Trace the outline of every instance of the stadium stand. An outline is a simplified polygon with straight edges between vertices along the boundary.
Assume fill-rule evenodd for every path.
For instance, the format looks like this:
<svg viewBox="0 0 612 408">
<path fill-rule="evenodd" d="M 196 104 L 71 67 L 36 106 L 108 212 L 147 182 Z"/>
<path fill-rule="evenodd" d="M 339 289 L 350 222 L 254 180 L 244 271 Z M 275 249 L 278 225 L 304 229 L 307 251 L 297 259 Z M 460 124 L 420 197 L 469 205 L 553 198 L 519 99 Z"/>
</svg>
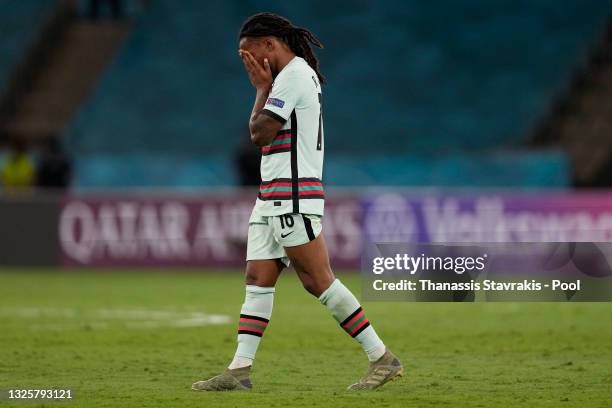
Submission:
<svg viewBox="0 0 612 408">
<path fill-rule="evenodd" d="M 0 97 L 0 132 L 5 135 L 2 139 L 21 138 L 28 146 L 44 145 L 44 140 L 52 135 L 61 133 L 76 111 L 91 90 L 128 30 L 128 25 L 122 22 L 94 21 L 79 17 L 76 2 L 68 0 L 50 1 L 36 2 L 47 6 L 44 16 L 34 19 L 34 25 L 30 26 L 26 14 L 21 7 L 15 7 L 16 15 L 23 15 L 19 24 L 21 29 L 30 33 L 29 40 L 15 47 L 19 50 L 20 62 L 12 67 L 7 90 Z M 28 12 L 35 12 L 31 6 L 24 9 Z"/>
<path fill-rule="evenodd" d="M 577 186 L 603 187 L 612 185 L 612 18 L 610 18 L 606 29 L 600 39 L 598 46 L 593 49 L 590 56 L 583 66 L 577 69 L 571 81 L 555 103 L 551 107 L 549 114 L 543 119 L 541 124 L 534 128 L 533 139 L 535 145 L 562 148 L 571 159 L 573 184 Z"/>
<path fill-rule="evenodd" d="M 312 2 L 289 2 L 268 10 L 289 16 L 296 23 L 311 28 L 327 45 L 320 55 L 329 84 L 324 90 L 327 161 L 326 181 L 331 184 L 352 184 L 562 186 L 570 182 L 566 155 L 555 149 L 542 151 L 523 149 L 531 126 L 544 113 L 600 31 L 611 1 L 570 1 L 561 3 L 549 0 L 492 3 L 483 0 L 435 2 L 405 1 L 355 2 L 348 15 L 343 8 L 320 0 Z M 213 3 L 202 9 L 198 0 L 176 3 L 153 0 L 137 21 L 131 36 L 68 132 L 71 149 L 77 158 L 78 186 L 152 185 L 147 173 L 165 170 L 168 186 L 235 184 L 230 157 L 241 139 L 254 94 L 236 55 L 236 33 L 244 17 L 267 8 L 265 2 Z M 125 178 L 129 162 L 130 176 Z"/>
<path fill-rule="evenodd" d="M 0 93 L 5 92 L 12 74 L 16 66 L 21 63 L 24 55 L 24 50 L 28 50 L 40 32 L 32 28 L 41 26 L 54 8 L 54 3 L 49 1 L 31 0 L 19 0 L 19 7 L 11 7 L 7 4 L 10 2 L 5 0 L 0 2 L 4 10 L 0 15 Z"/>
</svg>

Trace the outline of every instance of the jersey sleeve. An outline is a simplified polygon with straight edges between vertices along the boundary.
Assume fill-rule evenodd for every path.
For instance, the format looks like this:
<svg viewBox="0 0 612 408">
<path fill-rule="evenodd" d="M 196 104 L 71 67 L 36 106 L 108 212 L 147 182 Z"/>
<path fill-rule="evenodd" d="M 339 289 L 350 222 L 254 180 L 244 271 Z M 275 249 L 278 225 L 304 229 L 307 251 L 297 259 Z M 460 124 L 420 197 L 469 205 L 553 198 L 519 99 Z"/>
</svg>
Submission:
<svg viewBox="0 0 612 408">
<path fill-rule="evenodd" d="M 299 102 L 302 92 L 303 87 L 300 78 L 294 74 L 289 74 L 275 80 L 262 112 L 263 113 L 277 120 L 282 123 L 285 123 Z"/>
</svg>

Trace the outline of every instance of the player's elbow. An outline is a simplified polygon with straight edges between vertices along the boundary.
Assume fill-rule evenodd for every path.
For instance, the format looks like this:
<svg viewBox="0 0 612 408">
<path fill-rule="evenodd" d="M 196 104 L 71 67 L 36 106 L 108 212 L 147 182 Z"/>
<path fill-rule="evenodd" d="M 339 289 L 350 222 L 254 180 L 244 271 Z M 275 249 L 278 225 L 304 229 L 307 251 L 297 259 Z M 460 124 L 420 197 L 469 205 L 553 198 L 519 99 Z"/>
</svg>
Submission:
<svg viewBox="0 0 612 408">
<path fill-rule="evenodd" d="M 250 138 L 252 143 L 257 146 L 263 146 L 262 142 L 261 141 L 261 137 L 258 133 L 251 131 Z"/>
<path fill-rule="evenodd" d="M 251 142 L 257 146 L 265 146 L 271 143 L 273 137 L 272 137 L 264 132 L 260 131 L 255 131 L 251 130 Z"/>
</svg>

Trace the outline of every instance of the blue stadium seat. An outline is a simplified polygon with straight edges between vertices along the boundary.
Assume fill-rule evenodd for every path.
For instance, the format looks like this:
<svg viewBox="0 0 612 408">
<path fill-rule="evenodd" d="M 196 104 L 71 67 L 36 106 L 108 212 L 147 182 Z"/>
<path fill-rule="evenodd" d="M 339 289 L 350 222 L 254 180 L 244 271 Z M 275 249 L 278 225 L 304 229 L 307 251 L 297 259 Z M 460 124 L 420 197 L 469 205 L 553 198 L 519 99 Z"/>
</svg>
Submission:
<svg viewBox="0 0 612 408">
<path fill-rule="evenodd" d="M 39 32 L 36 28 L 41 26 L 55 6 L 55 2 L 46 0 L 21 0 L 17 1 L 11 0 L 0 0 L 0 7 L 2 11 L 0 13 L 0 95 L 6 90 L 10 77 L 17 64 L 21 62 L 25 53 L 35 40 Z"/>
<path fill-rule="evenodd" d="M 560 91 L 593 42 L 612 2 L 595 0 L 577 1 L 527 0 L 492 2 L 485 0 L 426 2 L 415 0 L 358 1 L 347 4 L 319 0 L 307 2 L 231 1 L 205 4 L 197 0 L 184 0 L 179 3 L 155 0 L 139 19 L 128 41 L 69 131 L 70 145 L 76 157 L 119 157 L 147 155 L 189 157 L 202 174 L 189 180 L 208 180 L 208 164 L 229 161 L 244 134 L 254 94 L 237 56 L 237 30 L 248 15 L 264 10 L 275 11 L 314 31 L 327 46 L 319 53 L 328 84 L 324 89 L 324 111 L 328 168 L 343 168 L 341 156 L 360 163 L 370 162 L 372 184 L 389 179 L 389 172 L 428 172 L 432 162 L 442 170 L 433 180 L 452 185 L 464 183 L 483 184 L 548 184 L 553 178 L 560 186 L 568 183 L 568 172 L 549 178 L 551 168 L 562 172 L 568 167 L 563 153 L 517 153 L 472 160 L 482 152 L 516 147 L 522 143 L 527 132 L 545 112 L 556 93 Z M 233 184 L 231 165 L 212 164 L 212 168 L 222 172 L 213 184 Z M 544 162 L 518 170 L 513 166 L 506 166 L 518 157 L 525 157 L 524 163 Z M 396 155 L 392 169 L 371 157 Z M 343 184 L 356 182 L 354 177 L 339 176 L 331 170 L 328 174 Z M 79 178 L 81 185 L 97 184 L 94 173 Z M 464 169 L 475 167 L 468 177 L 457 177 L 453 170 Z M 122 184 L 123 178 L 106 180 L 112 184 Z M 502 169 L 495 173 L 487 173 L 491 168 Z"/>
</svg>

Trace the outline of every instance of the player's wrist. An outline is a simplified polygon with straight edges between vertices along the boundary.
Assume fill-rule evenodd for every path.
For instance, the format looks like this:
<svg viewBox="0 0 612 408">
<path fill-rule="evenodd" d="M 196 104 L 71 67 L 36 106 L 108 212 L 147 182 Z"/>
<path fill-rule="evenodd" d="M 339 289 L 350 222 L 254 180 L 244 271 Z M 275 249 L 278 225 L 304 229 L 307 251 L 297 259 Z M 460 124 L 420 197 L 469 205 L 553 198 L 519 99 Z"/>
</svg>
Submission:
<svg viewBox="0 0 612 408">
<path fill-rule="evenodd" d="M 261 95 L 267 97 L 269 94 L 271 88 L 271 84 L 267 84 L 265 85 L 261 85 L 256 87 L 256 91 L 258 95 Z"/>
</svg>

